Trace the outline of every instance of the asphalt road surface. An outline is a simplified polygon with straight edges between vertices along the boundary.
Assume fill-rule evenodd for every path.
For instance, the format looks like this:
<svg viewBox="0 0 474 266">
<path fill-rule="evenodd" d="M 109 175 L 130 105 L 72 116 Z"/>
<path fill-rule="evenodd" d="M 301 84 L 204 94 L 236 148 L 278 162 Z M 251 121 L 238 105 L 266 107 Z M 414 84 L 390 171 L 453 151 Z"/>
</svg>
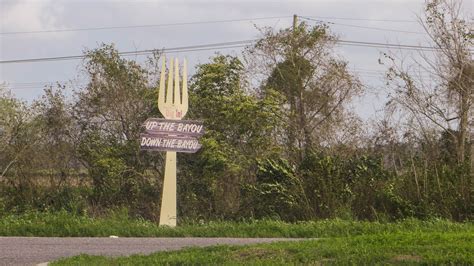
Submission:
<svg viewBox="0 0 474 266">
<path fill-rule="evenodd" d="M 87 238 L 79 237 L 75 238 L 45 237 L 0 237 L 0 265 L 35 265 L 67 257 L 83 254 L 113 256 L 123 256 L 135 254 L 148 254 L 159 251 L 176 250 L 186 247 L 197 246 L 201 247 L 221 244 L 238 245 L 279 241 L 289 241 L 298 239 L 272 238 Z"/>
</svg>

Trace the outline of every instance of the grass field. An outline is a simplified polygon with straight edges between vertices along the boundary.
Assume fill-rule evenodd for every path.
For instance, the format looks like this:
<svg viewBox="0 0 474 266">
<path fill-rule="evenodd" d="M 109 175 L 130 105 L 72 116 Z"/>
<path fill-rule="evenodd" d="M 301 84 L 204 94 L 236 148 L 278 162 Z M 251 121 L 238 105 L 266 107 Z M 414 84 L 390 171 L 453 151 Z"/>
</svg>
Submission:
<svg viewBox="0 0 474 266">
<path fill-rule="evenodd" d="M 279 221 L 267 220 L 240 222 L 211 222 L 203 224 L 196 224 L 190 223 L 181 225 L 176 228 L 160 227 L 154 223 L 143 220 L 131 219 L 125 214 L 115 213 L 104 218 L 92 218 L 84 216 L 76 216 L 63 211 L 55 213 L 30 213 L 19 215 L 8 215 L 0 217 L 0 236 L 20 236 L 95 237 L 115 235 L 121 237 L 262 237 L 291 237 L 304 238 L 341 237 L 372 234 L 402 233 L 411 232 L 415 233 L 460 232 L 474 232 L 474 223 L 456 223 L 444 220 L 435 220 L 423 221 L 411 219 L 393 223 L 379 222 L 348 221 L 335 219 L 331 220 L 323 220 L 295 223 L 287 223 Z"/>
<path fill-rule="evenodd" d="M 437 264 L 474 265 L 474 235 L 473 230 L 468 231 L 446 232 L 392 232 L 342 237 L 334 237 L 317 240 L 307 240 L 296 242 L 285 242 L 253 245 L 241 247 L 233 246 L 219 246 L 203 248 L 190 248 L 179 251 L 167 252 L 159 252 L 148 256 L 138 255 L 128 257 L 110 258 L 99 256 L 92 256 L 82 255 L 54 262 L 50 265 L 179 265 L 186 264 L 211 265 L 234 264 L 251 265 L 283 265 L 306 264 L 316 265 L 335 264 L 356 264 L 360 265 L 387 264 Z"/>
</svg>

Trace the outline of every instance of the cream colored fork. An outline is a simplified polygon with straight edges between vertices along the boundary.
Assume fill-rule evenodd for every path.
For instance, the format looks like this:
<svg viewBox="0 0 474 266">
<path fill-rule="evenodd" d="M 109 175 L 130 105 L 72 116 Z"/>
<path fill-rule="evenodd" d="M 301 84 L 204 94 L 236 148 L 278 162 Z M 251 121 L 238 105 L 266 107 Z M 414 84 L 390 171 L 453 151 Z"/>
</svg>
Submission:
<svg viewBox="0 0 474 266">
<path fill-rule="evenodd" d="M 171 58 L 169 67 L 168 76 L 167 89 L 165 92 L 166 58 L 163 56 L 158 101 L 158 106 L 160 111 L 166 119 L 179 120 L 185 115 L 188 109 L 187 73 L 187 64 L 185 59 L 183 63 L 182 78 L 182 94 L 180 90 L 179 73 L 179 63 L 177 57 L 174 66 L 174 81 L 173 78 L 173 58 Z M 166 151 L 166 157 L 163 190 L 161 206 L 160 219 L 159 224 L 174 227 L 176 226 L 176 156 L 176 152 Z"/>
</svg>

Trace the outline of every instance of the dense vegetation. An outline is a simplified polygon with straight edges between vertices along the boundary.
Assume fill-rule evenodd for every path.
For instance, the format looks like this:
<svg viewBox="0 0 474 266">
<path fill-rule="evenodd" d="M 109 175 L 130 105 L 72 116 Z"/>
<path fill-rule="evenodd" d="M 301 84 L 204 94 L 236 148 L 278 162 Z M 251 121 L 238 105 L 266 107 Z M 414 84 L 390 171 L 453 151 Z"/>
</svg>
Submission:
<svg viewBox="0 0 474 266">
<path fill-rule="evenodd" d="M 432 53 L 437 63 L 432 65 L 435 84 L 416 79 L 416 67 L 424 69 L 427 65 L 414 65 L 407 71 L 400 62 L 388 55 L 383 59 L 387 65 L 387 86 L 394 90 L 387 105 L 387 117 L 365 126 L 349 107 L 353 98 L 363 93 L 363 84 L 348 70 L 347 63 L 333 54 L 334 38 L 326 26 L 309 26 L 303 23 L 277 32 L 263 28 L 261 39 L 240 57 L 217 55 L 208 62 L 197 66 L 190 82 L 190 108 L 187 118 L 204 120 L 206 133 L 201 140 L 203 147 L 197 154 L 178 154 L 178 221 L 238 220 L 272 218 L 291 222 L 335 217 L 365 220 L 393 220 L 410 217 L 423 219 L 437 217 L 463 221 L 474 219 L 474 147 L 472 130 L 473 76 L 474 64 L 470 56 L 473 39 L 464 20 L 456 15 L 456 7 L 447 5 L 444 1 L 433 1 L 426 6 L 426 28 L 438 49 Z M 113 45 L 103 45 L 86 53 L 83 69 L 89 77 L 89 84 L 75 92 L 73 99 L 66 99 L 64 91 L 70 89 L 62 85 L 46 88 L 43 97 L 29 105 L 9 95 L 7 86 L 0 87 L 0 217 L 34 211 L 65 211 L 76 215 L 101 216 L 111 209 L 126 208 L 130 216 L 158 221 L 163 171 L 163 154 L 140 151 L 138 140 L 142 124 L 148 117 L 161 117 L 156 105 L 159 52 L 145 64 L 121 58 Z"/>
</svg>

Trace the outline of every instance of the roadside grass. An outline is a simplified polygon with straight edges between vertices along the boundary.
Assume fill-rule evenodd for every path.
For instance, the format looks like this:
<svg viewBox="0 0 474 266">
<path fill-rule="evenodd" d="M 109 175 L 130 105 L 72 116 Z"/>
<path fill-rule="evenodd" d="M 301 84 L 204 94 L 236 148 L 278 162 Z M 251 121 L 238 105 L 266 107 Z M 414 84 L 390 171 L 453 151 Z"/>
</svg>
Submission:
<svg viewBox="0 0 474 266">
<path fill-rule="evenodd" d="M 358 264 L 362 265 L 383 264 L 408 265 L 419 264 L 437 264 L 474 265 L 474 232 L 471 230 L 451 232 L 445 232 L 441 230 L 436 232 L 381 232 L 373 234 L 326 238 L 318 240 L 308 240 L 251 245 L 247 246 L 217 246 L 202 248 L 188 248 L 180 251 L 160 252 L 149 255 L 135 255 L 127 257 L 110 258 L 101 256 L 82 255 L 53 262 L 51 265 L 180 265 L 184 264 L 211 265 L 233 265 L 237 264 L 254 265 L 282 265 L 305 264 L 317 265 L 326 264 Z"/>
<path fill-rule="evenodd" d="M 141 219 L 132 219 L 125 213 L 111 213 L 108 217 L 96 218 L 75 215 L 64 211 L 63 212 L 47 213 L 32 212 L 19 215 L 5 215 L 0 218 L 0 236 L 78 237 L 106 237 L 112 235 L 123 237 L 278 237 L 301 238 L 340 237 L 374 234 L 405 233 L 434 233 L 443 232 L 447 233 L 474 232 L 474 222 L 457 223 L 444 220 L 430 220 L 424 221 L 413 219 L 408 219 L 397 222 L 375 222 L 353 221 L 336 219 L 289 223 L 272 220 L 255 220 L 243 222 L 210 222 L 202 224 L 196 223 L 189 223 L 181 225 L 175 228 L 161 227 L 154 223 Z"/>
</svg>

